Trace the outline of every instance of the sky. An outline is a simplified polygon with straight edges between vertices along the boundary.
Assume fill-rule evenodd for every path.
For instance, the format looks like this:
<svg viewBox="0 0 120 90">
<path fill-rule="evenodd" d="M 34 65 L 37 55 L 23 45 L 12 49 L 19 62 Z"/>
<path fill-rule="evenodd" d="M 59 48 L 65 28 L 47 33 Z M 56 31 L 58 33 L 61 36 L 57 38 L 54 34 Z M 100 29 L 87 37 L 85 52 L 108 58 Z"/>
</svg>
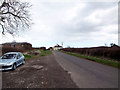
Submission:
<svg viewBox="0 0 120 90">
<path fill-rule="evenodd" d="M 57 44 L 61 45 L 63 42 L 63 47 L 92 47 L 108 45 L 109 47 L 110 43 L 114 43 L 118 45 L 118 1 L 120 0 L 28 0 L 29 1 L 32 6 L 30 9 L 31 18 L 33 24 L 32 24 L 30 29 L 22 32 L 20 32 L 19 36 L 17 36 L 13 38 L 11 35 L 7 34 L 5 36 L 1 35 L 2 40 L 0 40 L 0 43 L 10 42 L 14 40 L 18 42 L 27 42 L 31 43 L 34 47 L 40 47 L 44 46 L 48 48 L 48 47 L 52 47 L 56 45 Z M 27 0 L 23 0 L 23 1 L 27 1 Z"/>
</svg>

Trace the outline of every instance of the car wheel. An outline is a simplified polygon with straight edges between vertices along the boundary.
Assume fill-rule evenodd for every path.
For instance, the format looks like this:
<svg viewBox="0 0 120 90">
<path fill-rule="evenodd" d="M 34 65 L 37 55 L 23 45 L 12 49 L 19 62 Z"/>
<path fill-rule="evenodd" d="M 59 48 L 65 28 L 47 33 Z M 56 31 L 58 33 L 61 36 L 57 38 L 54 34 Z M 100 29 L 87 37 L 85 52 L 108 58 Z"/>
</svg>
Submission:
<svg viewBox="0 0 120 90">
<path fill-rule="evenodd" d="M 13 64 L 12 70 L 15 70 L 16 68 L 16 64 Z"/>
<path fill-rule="evenodd" d="M 23 60 L 22 64 L 25 64 L 25 60 Z"/>
</svg>

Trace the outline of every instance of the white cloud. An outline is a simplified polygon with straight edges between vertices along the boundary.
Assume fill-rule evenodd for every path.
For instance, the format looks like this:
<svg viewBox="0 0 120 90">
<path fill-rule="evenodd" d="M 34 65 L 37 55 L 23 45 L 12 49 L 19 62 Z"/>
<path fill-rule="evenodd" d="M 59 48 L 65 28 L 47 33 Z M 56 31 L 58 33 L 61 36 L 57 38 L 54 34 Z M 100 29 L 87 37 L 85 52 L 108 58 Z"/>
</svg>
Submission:
<svg viewBox="0 0 120 90">
<path fill-rule="evenodd" d="M 33 4 L 31 11 L 32 18 L 34 23 L 32 26 L 30 31 L 24 33 L 22 37 L 23 38 L 16 38 L 17 41 L 26 41 L 34 44 L 34 46 L 39 46 L 44 44 L 48 46 L 58 43 L 65 42 L 70 42 L 72 43 L 77 42 L 81 43 L 82 42 L 87 42 L 85 43 L 86 45 L 88 41 L 88 45 L 93 44 L 92 42 L 96 43 L 96 45 L 98 45 L 97 43 L 102 42 L 99 44 L 104 43 L 117 42 L 117 37 L 118 25 L 117 27 L 118 18 L 117 3 L 114 3 L 118 1 L 117 0 L 113 3 L 109 2 L 105 3 L 106 2 L 90 2 L 90 4 L 87 0 L 86 2 L 78 0 L 77 1 L 69 0 L 64 1 L 56 0 L 58 1 L 50 0 L 51 1 L 45 0 L 46 1 L 40 0 L 30 0 L 31 4 Z M 75 43 L 79 45 L 74 45 L 76 44 L 73 45 L 79 47 L 79 46 L 81 44 Z M 9 39 L 7 39 L 3 41 L 7 41 Z"/>
</svg>

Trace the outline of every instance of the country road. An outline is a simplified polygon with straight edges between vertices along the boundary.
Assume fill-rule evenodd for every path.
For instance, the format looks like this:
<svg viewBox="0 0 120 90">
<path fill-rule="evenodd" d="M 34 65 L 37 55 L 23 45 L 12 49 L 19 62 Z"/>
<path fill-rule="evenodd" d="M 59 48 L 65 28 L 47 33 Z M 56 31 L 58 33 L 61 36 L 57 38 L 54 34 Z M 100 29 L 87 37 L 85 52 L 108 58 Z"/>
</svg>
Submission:
<svg viewBox="0 0 120 90">
<path fill-rule="evenodd" d="M 101 64 L 91 61 L 83 59 L 81 59 L 77 57 L 62 53 L 61 52 L 53 51 L 53 54 L 56 60 L 64 69 L 65 70 L 69 71 L 70 74 L 71 72 L 71 76 L 73 80 L 77 85 L 80 88 L 118 88 L 118 69 L 105 65 Z"/>
</svg>

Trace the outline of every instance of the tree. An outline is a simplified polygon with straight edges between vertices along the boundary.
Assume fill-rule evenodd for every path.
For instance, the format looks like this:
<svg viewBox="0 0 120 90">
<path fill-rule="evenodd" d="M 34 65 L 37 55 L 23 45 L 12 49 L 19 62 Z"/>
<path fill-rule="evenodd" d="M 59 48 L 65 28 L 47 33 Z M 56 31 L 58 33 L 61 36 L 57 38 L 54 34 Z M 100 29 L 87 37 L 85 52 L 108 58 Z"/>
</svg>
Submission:
<svg viewBox="0 0 120 90">
<path fill-rule="evenodd" d="M 31 6 L 28 2 L 20 2 L 20 0 L 19 1 L 17 0 L 4 0 L 0 1 L 0 23 L 1 29 L 0 29 L 3 35 L 6 33 L 8 33 L 12 35 L 14 35 L 21 31 L 22 30 L 26 29 L 30 27 L 30 20 L 31 22 L 30 18 L 29 9 Z"/>
</svg>

